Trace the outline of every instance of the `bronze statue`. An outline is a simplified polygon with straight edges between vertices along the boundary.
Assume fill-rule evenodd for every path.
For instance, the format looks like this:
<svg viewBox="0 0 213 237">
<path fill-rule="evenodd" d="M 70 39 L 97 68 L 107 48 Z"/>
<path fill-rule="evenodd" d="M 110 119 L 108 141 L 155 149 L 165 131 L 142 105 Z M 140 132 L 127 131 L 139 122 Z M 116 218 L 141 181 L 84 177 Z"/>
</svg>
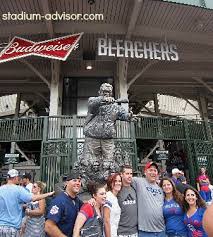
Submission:
<svg viewBox="0 0 213 237">
<path fill-rule="evenodd" d="M 80 165 L 84 167 L 86 173 L 90 172 L 95 173 L 95 176 L 103 176 L 107 177 L 110 173 L 118 169 L 116 166 L 113 155 L 114 155 L 114 138 L 116 134 L 116 130 L 115 126 L 116 120 L 130 121 L 132 117 L 132 113 L 127 112 L 120 104 L 123 103 L 128 103 L 128 99 L 122 100 L 115 100 L 112 96 L 113 86 L 107 83 L 103 83 L 100 87 L 99 94 L 97 97 L 90 97 L 88 101 L 88 112 L 84 128 L 85 141 L 84 146 L 83 154 L 80 160 Z"/>
</svg>

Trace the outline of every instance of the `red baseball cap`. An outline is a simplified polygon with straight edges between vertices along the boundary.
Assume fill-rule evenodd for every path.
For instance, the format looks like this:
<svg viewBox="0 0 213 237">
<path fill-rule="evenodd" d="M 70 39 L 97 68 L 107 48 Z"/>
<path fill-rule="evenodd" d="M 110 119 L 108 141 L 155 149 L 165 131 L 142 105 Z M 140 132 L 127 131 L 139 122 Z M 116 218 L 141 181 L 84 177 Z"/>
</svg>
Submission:
<svg viewBox="0 0 213 237">
<path fill-rule="evenodd" d="M 145 171 L 151 167 L 151 166 L 155 166 L 157 170 L 158 168 L 158 167 L 157 163 L 156 163 L 152 161 L 151 161 L 147 163 L 146 164 L 144 170 Z"/>
</svg>

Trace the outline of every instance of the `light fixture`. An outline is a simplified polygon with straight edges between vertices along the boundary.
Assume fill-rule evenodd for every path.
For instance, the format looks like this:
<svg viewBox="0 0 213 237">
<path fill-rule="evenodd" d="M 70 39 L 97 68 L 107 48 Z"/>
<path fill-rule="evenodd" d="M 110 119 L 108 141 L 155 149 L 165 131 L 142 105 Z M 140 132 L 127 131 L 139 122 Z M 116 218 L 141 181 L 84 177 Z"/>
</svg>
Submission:
<svg viewBox="0 0 213 237">
<path fill-rule="evenodd" d="M 88 0 L 88 2 L 91 6 L 92 5 L 95 3 L 95 0 Z"/>
<path fill-rule="evenodd" d="M 92 68 L 92 64 L 91 61 L 86 61 L 86 69 L 88 70 L 92 70 L 93 66 Z"/>
<path fill-rule="evenodd" d="M 86 70 L 92 70 L 93 66 L 94 66 L 93 62 L 95 61 L 96 57 L 96 52 L 94 51 L 84 51 L 83 54 L 83 59 L 85 62 L 86 66 Z"/>
</svg>

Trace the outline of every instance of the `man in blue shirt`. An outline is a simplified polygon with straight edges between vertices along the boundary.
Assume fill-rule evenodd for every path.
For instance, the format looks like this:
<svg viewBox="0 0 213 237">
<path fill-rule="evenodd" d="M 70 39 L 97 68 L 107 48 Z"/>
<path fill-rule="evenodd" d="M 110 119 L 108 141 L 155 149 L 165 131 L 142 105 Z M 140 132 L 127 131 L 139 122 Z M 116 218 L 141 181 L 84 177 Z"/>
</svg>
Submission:
<svg viewBox="0 0 213 237">
<path fill-rule="evenodd" d="M 50 205 L 50 207 L 47 215 L 47 219 L 45 225 L 45 230 L 47 234 L 48 237 L 72 237 L 72 234 L 75 221 L 79 210 L 83 203 L 77 196 L 80 190 L 81 186 L 81 178 L 78 172 L 72 171 L 70 175 L 67 176 L 66 181 L 66 188 L 64 192 L 62 192 L 53 199 Z"/>
<path fill-rule="evenodd" d="M 173 168 L 172 171 L 172 177 L 171 178 L 175 185 L 177 185 L 180 181 L 179 182 L 179 177 L 182 175 L 180 170 L 177 168 Z"/>
<path fill-rule="evenodd" d="M 19 174 L 17 170 L 13 169 L 11 169 L 10 171 L 9 169 L 7 176 L 8 180 L 6 184 L 0 187 L 0 236 L 6 236 L 11 237 L 13 236 L 18 237 L 19 235 L 19 230 L 21 226 L 22 218 L 22 204 L 25 203 L 32 201 L 36 201 L 47 197 L 52 195 L 55 192 L 52 192 L 44 194 L 36 195 L 32 194 L 27 191 L 22 187 L 17 185 L 19 182 Z"/>
</svg>

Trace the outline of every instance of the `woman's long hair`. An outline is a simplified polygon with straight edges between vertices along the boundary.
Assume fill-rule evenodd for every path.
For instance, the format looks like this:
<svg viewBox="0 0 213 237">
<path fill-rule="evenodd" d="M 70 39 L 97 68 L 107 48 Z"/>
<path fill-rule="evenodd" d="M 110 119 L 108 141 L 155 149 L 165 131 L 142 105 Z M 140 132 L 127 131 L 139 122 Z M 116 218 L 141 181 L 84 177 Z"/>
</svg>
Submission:
<svg viewBox="0 0 213 237">
<path fill-rule="evenodd" d="M 173 198 L 175 201 L 176 202 L 180 205 L 181 208 L 183 208 L 183 204 L 184 198 L 182 194 L 177 190 L 175 185 L 173 181 L 169 178 L 167 177 L 165 177 L 161 179 L 160 184 L 159 184 L 162 189 L 163 183 L 165 180 L 171 183 L 172 187 L 173 187 L 172 194 Z M 165 195 L 166 197 L 166 194 Z"/>
<path fill-rule="evenodd" d="M 40 189 L 40 190 L 41 195 L 43 193 L 45 188 L 46 188 L 46 184 L 44 182 L 40 181 L 36 181 L 35 183 L 37 184 Z"/>
<path fill-rule="evenodd" d="M 197 198 L 196 203 L 196 204 L 198 208 L 201 207 L 206 208 L 206 204 L 204 200 L 202 198 L 197 190 L 192 187 L 188 187 L 184 192 L 184 198 L 183 207 L 185 212 L 187 212 L 189 209 L 189 205 L 185 199 L 186 195 L 186 193 L 188 190 L 192 190 L 195 194 Z"/>
<path fill-rule="evenodd" d="M 111 175 L 110 175 L 107 180 L 107 191 L 112 191 L 113 189 L 114 184 L 115 186 L 115 181 L 118 175 L 121 179 L 122 181 L 122 178 L 120 174 L 121 173 L 115 173 Z"/>
<path fill-rule="evenodd" d="M 202 170 L 203 168 L 204 170 L 204 174 L 207 175 L 207 169 L 205 167 L 201 167 L 200 169 L 199 167 L 199 176 L 202 175 L 203 175 Z"/>
</svg>

